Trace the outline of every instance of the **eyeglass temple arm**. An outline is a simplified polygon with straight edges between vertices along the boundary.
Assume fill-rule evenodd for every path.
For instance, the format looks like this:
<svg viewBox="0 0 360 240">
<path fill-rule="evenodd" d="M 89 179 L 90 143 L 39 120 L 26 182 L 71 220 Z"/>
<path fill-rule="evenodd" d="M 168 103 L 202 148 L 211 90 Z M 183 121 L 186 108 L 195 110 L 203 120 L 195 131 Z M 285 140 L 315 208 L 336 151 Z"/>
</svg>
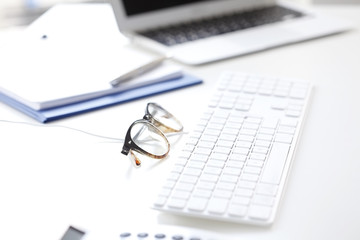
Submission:
<svg viewBox="0 0 360 240">
<path fill-rule="evenodd" d="M 130 148 L 126 146 L 123 146 L 121 153 L 125 155 L 128 155 L 130 150 Z"/>
<path fill-rule="evenodd" d="M 124 143 L 122 149 L 121 153 L 125 155 L 128 155 L 131 148 L 131 145 L 132 141 L 130 135 L 130 127 L 129 130 L 127 132 Z"/>
</svg>

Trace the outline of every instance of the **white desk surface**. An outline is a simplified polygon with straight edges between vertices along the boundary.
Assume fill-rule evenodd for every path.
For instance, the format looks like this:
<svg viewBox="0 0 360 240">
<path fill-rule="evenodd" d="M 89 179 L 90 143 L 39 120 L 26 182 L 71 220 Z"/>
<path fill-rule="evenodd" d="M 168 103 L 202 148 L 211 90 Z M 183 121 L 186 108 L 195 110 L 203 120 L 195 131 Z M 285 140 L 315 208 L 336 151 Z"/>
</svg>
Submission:
<svg viewBox="0 0 360 240">
<path fill-rule="evenodd" d="M 194 126 L 220 73 L 224 70 L 230 70 L 307 79 L 315 85 L 308 114 L 283 199 L 274 224 L 269 227 L 257 227 L 177 216 L 158 212 L 149 208 L 162 180 L 166 177 L 177 152 L 182 146 L 182 140 L 174 145 L 171 156 L 161 163 L 144 162 L 142 169 L 133 169 L 127 157 L 120 153 L 122 145 L 114 141 L 106 140 L 63 128 L 41 127 L 0 121 L 0 239 L 29 239 L 46 240 L 61 237 L 60 226 L 71 223 L 80 223 L 88 227 L 102 226 L 125 229 L 129 226 L 159 225 L 191 227 L 223 234 L 223 239 L 317 239 L 360 239 L 359 219 L 360 215 L 360 93 L 360 6 L 321 6 L 318 10 L 353 21 L 355 27 L 353 31 L 341 34 L 197 67 L 184 66 L 187 72 L 203 77 L 204 84 L 112 107 L 47 124 L 46 126 L 60 125 L 67 126 L 102 135 L 123 138 L 131 122 L 142 117 L 147 102 L 154 101 L 166 107 L 180 119 L 188 131 Z M 0 102 L 0 119 L 33 123 L 36 122 Z"/>
</svg>

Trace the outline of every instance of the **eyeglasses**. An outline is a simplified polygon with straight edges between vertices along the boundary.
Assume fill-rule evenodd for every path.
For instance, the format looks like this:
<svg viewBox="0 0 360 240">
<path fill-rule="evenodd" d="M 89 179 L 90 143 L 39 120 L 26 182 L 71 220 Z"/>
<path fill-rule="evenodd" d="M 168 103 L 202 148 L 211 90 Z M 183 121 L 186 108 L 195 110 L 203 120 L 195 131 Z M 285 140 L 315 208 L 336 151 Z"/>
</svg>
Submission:
<svg viewBox="0 0 360 240">
<path fill-rule="evenodd" d="M 181 132 L 183 128 L 182 124 L 169 112 L 156 103 L 148 103 L 145 112 L 143 119 L 133 122 L 127 132 L 121 154 L 128 155 L 130 152 L 130 159 L 134 162 L 135 166 L 139 167 L 141 166 L 141 162 L 134 152 L 135 152 L 157 159 L 162 159 L 166 157 L 170 150 L 170 143 L 164 133 Z"/>
</svg>

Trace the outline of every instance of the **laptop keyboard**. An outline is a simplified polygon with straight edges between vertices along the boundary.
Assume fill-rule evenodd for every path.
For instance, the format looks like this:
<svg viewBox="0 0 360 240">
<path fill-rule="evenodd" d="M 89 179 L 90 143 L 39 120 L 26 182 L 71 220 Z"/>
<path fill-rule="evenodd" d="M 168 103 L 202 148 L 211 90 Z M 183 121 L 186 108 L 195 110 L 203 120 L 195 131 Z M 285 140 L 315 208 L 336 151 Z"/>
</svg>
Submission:
<svg viewBox="0 0 360 240">
<path fill-rule="evenodd" d="M 244 12 L 239 12 L 221 16 L 184 23 L 177 25 L 168 26 L 138 33 L 165 45 L 170 46 L 209 37 L 241 30 L 263 25 L 300 17 L 304 14 L 293 10 L 279 6 L 268 7 Z"/>
<path fill-rule="evenodd" d="M 230 72 L 226 72 L 221 76 L 219 84 L 198 124 L 190 134 L 188 139 L 173 168 L 164 183 L 153 206 L 159 210 L 192 216 L 233 222 L 266 225 L 273 222 L 288 174 L 299 136 L 311 88 L 308 82 L 274 78 Z"/>
</svg>

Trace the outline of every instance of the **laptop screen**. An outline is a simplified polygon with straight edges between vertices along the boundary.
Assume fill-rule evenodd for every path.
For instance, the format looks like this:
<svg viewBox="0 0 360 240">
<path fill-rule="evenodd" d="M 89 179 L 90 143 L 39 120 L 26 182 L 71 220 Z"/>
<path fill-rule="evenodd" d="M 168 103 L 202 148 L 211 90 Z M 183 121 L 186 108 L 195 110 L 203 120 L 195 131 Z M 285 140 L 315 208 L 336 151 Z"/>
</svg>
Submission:
<svg viewBox="0 0 360 240">
<path fill-rule="evenodd" d="M 210 1 L 214 1 L 212 0 L 122 0 L 124 5 L 127 16 L 130 16 L 138 14 L 150 12 L 156 10 L 157 10 L 174 7 L 176 6 L 188 4 L 197 2 Z"/>
</svg>

